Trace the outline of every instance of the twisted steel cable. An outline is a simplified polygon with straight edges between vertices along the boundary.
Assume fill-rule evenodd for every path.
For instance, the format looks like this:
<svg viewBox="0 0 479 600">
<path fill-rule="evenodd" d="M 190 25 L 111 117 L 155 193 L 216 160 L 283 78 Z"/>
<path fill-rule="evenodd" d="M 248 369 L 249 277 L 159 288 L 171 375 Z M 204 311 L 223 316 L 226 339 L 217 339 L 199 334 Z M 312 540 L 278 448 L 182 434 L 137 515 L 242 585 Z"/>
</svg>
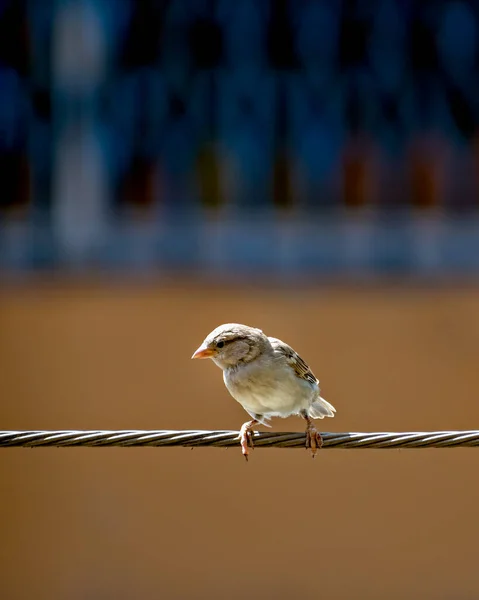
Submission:
<svg viewBox="0 0 479 600">
<path fill-rule="evenodd" d="M 91 447 L 108 446 L 136 447 L 141 446 L 173 446 L 196 447 L 204 446 L 223 447 L 239 446 L 238 431 L 224 430 L 215 431 L 193 430 L 119 430 L 115 431 L 103 430 L 78 430 L 34 431 L 0 431 L 0 447 L 46 447 L 87 446 Z M 356 432 L 337 433 L 327 432 L 321 434 L 324 442 L 323 448 L 358 449 L 427 448 L 474 447 L 479 446 L 479 430 L 459 431 L 407 432 L 372 432 L 368 433 Z M 256 447 L 305 448 L 306 435 L 300 432 L 254 432 L 253 440 Z"/>
</svg>

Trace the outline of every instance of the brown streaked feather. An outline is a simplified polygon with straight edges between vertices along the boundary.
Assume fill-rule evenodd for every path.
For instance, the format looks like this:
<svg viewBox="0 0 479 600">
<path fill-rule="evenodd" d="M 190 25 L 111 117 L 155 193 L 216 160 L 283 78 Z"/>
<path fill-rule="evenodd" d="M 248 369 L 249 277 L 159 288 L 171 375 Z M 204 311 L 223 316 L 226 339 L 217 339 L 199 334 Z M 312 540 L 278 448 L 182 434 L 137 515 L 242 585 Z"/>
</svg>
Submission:
<svg viewBox="0 0 479 600">
<path fill-rule="evenodd" d="M 262 335 L 263 332 L 259 329 L 235 323 L 228 323 L 218 327 L 207 336 L 206 340 L 210 342 L 216 342 L 221 341 L 228 342 L 251 338 L 258 335 Z"/>
<path fill-rule="evenodd" d="M 289 364 L 292 368 L 297 376 L 313 384 L 319 384 L 319 380 L 315 376 L 307 364 L 299 355 L 296 351 L 287 344 L 276 338 L 269 338 L 272 345 L 275 350 L 285 356 Z"/>
</svg>

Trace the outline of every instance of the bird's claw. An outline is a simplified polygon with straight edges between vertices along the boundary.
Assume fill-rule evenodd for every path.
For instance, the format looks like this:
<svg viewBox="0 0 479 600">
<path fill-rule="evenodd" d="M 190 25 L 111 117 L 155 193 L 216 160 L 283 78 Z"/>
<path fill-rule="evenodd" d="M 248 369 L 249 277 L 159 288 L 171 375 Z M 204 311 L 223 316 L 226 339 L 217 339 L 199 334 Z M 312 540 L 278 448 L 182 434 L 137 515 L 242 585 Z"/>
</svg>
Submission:
<svg viewBox="0 0 479 600">
<path fill-rule="evenodd" d="M 253 433 L 246 422 L 241 428 L 239 437 L 242 451 L 242 453 L 246 461 L 248 461 L 248 457 L 249 453 L 248 446 L 252 449 L 254 449 Z"/>
<path fill-rule="evenodd" d="M 306 442 L 305 447 L 311 449 L 312 457 L 313 459 L 317 452 L 317 450 L 321 448 L 323 444 L 323 439 L 320 433 L 316 429 L 313 425 L 308 425 L 306 432 Z"/>
</svg>

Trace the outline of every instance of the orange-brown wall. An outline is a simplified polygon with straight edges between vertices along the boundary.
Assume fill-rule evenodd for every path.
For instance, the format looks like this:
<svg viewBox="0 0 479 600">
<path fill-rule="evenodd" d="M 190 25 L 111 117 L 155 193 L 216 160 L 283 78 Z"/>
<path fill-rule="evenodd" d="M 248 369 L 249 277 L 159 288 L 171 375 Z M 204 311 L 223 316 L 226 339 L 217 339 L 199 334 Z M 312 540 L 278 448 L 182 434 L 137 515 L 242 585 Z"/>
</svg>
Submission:
<svg viewBox="0 0 479 600">
<path fill-rule="evenodd" d="M 22 449 L 0 449 L 0 596 L 2 600 L 51 600 L 179 598 L 240 599 L 248 598 L 471 599 L 479 597 L 478 541 L 479 537 L 479 449 L 360 451 L 323 450 L 314 462 L 305 450 L 257 449 L 247 465 L 237 449 L 134 448 Z M 345 431 L 466 429 L 479 427 L 479 290 L 380 288 L 263 289 L 171 284 L 102 287 L 84 284 L 4 290 L 0 295 L 0 429 L 113 428 L 238 428 L 247 416 L 225 391 L 220 372 L 211 362 L 189 361 L 193 351 L 216 324 L 232 320 L 256 325 L 295 346 L 322 381 L 324 395 L 337 407 L 337 418 L 320 423 L 324 430 Z M 303 422 L 294 418 L 272 423 L 276 430 L 303 429 Z"/>
</svg>

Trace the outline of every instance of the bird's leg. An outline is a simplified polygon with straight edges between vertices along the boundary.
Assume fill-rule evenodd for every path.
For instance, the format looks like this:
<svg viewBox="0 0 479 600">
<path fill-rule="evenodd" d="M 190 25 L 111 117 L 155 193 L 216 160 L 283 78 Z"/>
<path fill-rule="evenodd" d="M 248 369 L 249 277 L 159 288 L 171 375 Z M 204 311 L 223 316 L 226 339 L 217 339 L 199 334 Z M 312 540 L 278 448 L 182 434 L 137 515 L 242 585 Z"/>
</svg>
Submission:
<svg viewBox="0 0 479 600">
<path fill-rule="evenodd" d="M 239 437 L 243 455 L 247 462 L 249 453 L 248 448 L 248 444 L 253 450 L 254 446 L 252 434 L 252 427 L 256 424 L 260 422 L 253 418 L 252 420 L 243 424 L 241 428 Z"/>
<path fill-rule="evenodd" d="M 323 440 L 321 434 L 317 430 L 309 416 L 305 410 L 301 414 L 307 423 L 306 434 L 306 448 L 310 448 L 312 453 L 312 457 L 314 458 L 317 452 L 317 450 L 321 448 L 323 444 Z"/>
</svg>

